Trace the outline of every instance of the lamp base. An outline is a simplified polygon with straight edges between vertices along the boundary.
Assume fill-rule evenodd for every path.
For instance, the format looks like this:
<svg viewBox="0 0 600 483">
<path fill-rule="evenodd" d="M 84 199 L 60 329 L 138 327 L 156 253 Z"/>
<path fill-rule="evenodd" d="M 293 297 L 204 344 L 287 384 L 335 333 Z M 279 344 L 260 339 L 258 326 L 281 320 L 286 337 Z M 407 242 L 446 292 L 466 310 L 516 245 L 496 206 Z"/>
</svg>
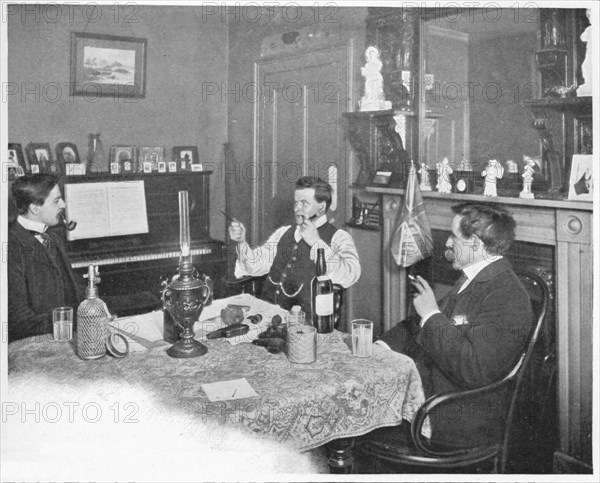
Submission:
<svg viewBox="0 0 600 483">
<path fill-rule="evenodd" d="M 194 339 L 187 341 L 180 339 L 172 346 L 166 351 L 169 356 L 175 358 L 192 358 L 201 356 L 207 353 L 208 349 L 205 345 Z"/>
</svg>

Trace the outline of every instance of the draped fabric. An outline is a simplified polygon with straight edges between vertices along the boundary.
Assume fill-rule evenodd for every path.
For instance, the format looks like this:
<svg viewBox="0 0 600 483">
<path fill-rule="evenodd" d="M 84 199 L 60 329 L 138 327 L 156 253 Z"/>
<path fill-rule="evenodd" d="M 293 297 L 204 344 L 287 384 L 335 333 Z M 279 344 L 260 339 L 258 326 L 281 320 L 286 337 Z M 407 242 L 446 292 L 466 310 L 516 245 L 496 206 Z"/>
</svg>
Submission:
<svg viewBox="0 0 600 483">
<path fill-rule="evenodd" d="M 393 238 L 391 247 L 394 258 L 398 265 L 404 267 L 408 267 L 432 254 L 433 250 L 433 240 L 430 225 L 428 220 L 420 191 L 415 168 L 413 163 L 410 168 L 405 195 L 405 202 L 402 209 L 398 227 Z"/>
</svg>

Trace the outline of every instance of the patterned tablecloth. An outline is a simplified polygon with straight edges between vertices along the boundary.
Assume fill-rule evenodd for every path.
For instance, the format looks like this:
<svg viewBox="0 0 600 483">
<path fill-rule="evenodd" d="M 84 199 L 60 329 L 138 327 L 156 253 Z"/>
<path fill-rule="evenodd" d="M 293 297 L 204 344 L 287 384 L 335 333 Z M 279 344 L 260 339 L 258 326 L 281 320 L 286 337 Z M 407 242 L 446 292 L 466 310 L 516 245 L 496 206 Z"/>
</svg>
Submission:
<svg viewBox="0 0 600 483">
<path fill-rule="evenodd" d="M 42 375 L 65 384 L 81 381 L 125 381 L 145 388 L 167 405 L 190 412 L 199 423 L 211 420 L 227 424 L 241 425 L 258 434 L 267 435 L 303 451 L 315 448 L 334 439 L 361 435 L 379 427 L 399 424 L 402 419 L 412 420 L 414 414 L 424 400 L 420 378 L 414 363 L 410 358 L 375 345 L 372 358 L 356 358 L 351 353 L 349 335 L 335 331 L 330 334 L 320 334 L 318 340 L 317 361 L 311 364 L 292 364 L 283 353 L 271 354 L 261 347 L 246 343 L 233 346 L 223 339 L 207 341 L 208 354 L 192 359 L 172 359 L 166 353 L 164 347 L 131 353 L 123 359 L 116 359 L 108 355 L 99 360 L 84 361 L 76 356 L 74 342 L 56 343 L 49 337 L 31 338 L 9 344 L 9 384 L 11 375 Z M 257 393 L 257 397 L 211 403 L 202 389 L 201 384 L 245 378 Z"/>
</svg>

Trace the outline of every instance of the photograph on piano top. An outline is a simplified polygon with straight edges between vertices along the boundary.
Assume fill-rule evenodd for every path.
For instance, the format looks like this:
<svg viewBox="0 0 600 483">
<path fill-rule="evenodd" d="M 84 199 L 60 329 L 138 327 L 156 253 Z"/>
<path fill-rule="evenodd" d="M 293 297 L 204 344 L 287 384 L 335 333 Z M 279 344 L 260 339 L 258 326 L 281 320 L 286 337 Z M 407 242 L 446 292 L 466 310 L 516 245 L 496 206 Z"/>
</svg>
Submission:
<svg viewBox="0 0 600 483">
<path fill-rule="evenodd" d="M 172 160 L 178 162 L 178 171 L 188 171 L 192 170 L 192 165 L 200 165 L 198 150 L 198 146 L 174 146 L 172 150 Z"/>
</svg>

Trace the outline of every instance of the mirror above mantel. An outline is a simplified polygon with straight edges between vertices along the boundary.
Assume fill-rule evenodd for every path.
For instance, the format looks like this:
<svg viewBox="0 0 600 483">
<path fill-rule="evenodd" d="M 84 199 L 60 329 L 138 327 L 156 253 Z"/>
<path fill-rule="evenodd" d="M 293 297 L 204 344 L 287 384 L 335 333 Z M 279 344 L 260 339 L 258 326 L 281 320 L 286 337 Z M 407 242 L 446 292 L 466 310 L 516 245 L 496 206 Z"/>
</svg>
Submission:
<svg viewBox="0 0 600 483">
<path fill-rule="evenodd" d="M 585 9 L 540 9 L 531 4 L 531 8 L 423 8 L 411 13 L 395 8 L 369 7 L 366 46 L 374 45 L 380 50 L 385 99 L 391 101 L 393 107 L 387 111 L 353 112 L 344 114 L 348 127 L 348 136 L 360 165 L 356 186 L 379 185 L 378 171 L 392 172 L 388 188 L 403 188 L 412 159 L 421 173 L 428 173 L 432 191 L 437 191 L 437 164 L 446 162 L 452 170 L 450 193 L 484 194 L 483 172 L 491 159 L 490 167 L 504 167 L 504 177 L 497 180 L 498 196 L 553 199 L 560 200 L 570 198 L 571 184 L 569 176 L 574 155 L 592 155 L 592 100 L 591 96 L 576 97 L 583 83 L 582 66 L 587 48 L 580 36 L 590 24 Z M 532 183 L 526 189 L 523 179 L 524 173 Z"/>
<path fill-rule="evenodd" d="M 421 87 L 420 144 L 420 161 L 432 169 L 446 157 L 454 170 L 470 170 L 481 173 L 489 159 L 497 159 L 502 166 L 509 160 L 514 160 L 522 171 L 524 155 L 535 157 L 540 155 L 539 136 L 533 127 L 531 111 L 523 102 L 538 97 L 539 74 L 534 63 L 540 29 L 538 10 L 531 10 L 531 15 L 525 15 L 522 9 L 496 9 L 493 13 L 480 9 L 471 9 L 467 11 L 454 11 L 445 16 L 423 16 L 421 26 Z"/>
</svg>

